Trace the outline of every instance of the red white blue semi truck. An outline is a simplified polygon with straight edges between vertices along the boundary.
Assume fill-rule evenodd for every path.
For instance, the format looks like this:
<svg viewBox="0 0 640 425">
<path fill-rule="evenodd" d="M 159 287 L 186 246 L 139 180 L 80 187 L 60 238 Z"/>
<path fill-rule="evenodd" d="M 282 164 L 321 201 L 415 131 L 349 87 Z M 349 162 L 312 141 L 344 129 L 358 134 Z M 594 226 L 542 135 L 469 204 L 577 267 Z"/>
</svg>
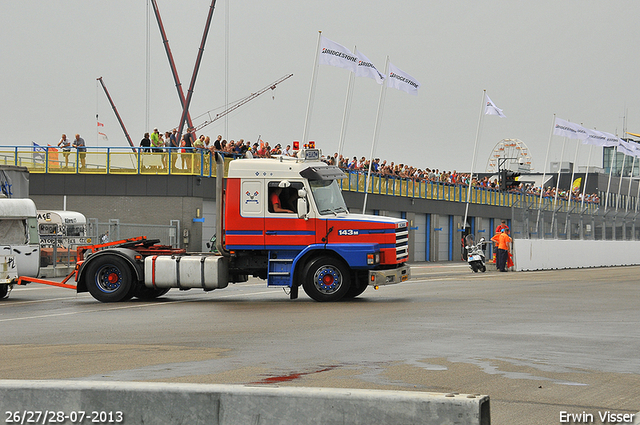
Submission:
<svg viewBox="0 0 640 425">
<path fill-rule="evenodd" d="M 134 296 L 149 299 L 165 294 L 170 288 L 187 289 L 200 288 L 206 291 L 225 288 L 230 283 L 247 281 L 250 275 L 266 280 L 269 287 L 281 287 L 288 290 L 291 299 L 297 298 L 300 285 L 314 301 L 332 301 L 359 296 L 368 286 L 379 286 L 403 282 L 410 278 L 410 270 L 406 262 L 408 258 L 408 228 L 406 220 L 374 215 L 349 214 L 337 180 L 346 176 L 339 168 L 320 161 L 318 149 L 304 149 L 294 158 L 288 157 L 241 159 L 228 162 L 228 177 L 224 179 L 224 161 L 217 155 L 216 221 L 216 253 L 190 253 L 168 247 L 130 243 L 118 246 L 107 246 L 88 254 L 78 264 L 76 277 L 78 293 L 88 291 L 98 300 L 104 302 L 122 301 Z M 269 200 L 278 199 L 284 212 L 275 212 Z"/>
</svg>

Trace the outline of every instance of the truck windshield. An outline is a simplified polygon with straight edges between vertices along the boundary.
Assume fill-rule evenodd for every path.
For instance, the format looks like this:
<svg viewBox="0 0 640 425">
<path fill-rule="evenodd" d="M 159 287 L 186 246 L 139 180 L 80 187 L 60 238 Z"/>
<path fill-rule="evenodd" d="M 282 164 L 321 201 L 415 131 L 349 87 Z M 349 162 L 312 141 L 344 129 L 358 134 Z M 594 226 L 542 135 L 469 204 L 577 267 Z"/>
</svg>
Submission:
<svg viewBox="0 0 640 425">
<path fill-rule="evenodd" d="M 341 191 L 336 180 L 310 180 L 309 183 L 318 210 L 321 215 L 343 213 L 348 211 Z"/>
</svg>

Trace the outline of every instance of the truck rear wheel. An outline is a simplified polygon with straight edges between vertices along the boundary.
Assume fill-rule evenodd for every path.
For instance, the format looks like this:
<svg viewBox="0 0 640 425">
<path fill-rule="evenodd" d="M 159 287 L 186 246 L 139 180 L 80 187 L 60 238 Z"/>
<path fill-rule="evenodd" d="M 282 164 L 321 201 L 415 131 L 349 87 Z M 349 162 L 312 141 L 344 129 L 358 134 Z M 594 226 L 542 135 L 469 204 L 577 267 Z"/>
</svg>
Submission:
<svg viewBox="0 0 640 425">
<path fill-rule="evenodd" d="M 349 290 L 350 286 L 350 277 L 348 272 L 342 261 L 329 257 L 321 257 L 311 261 L 305 268 L 303 287 L 308 296 L 317 301 L 323 302 L 328 301 L 336 301 L 344 297 Z"/>
<path fill-rule="evenodd" d="M 6 284 L 0 284 L 0 299 L 4 299 L 7 295 L 8 291 L 8 285 Z"/>
<path fill-rule="evenodd" d="M 87 268 L 85 280 L 86 286 L 88 290 L 94 298 L 102 302 L 116 302 L 126 300 L 131 298 L 133 294 L 132 287 L 132 272 L 130 266 L 122 259 L 112 255 L 106 255 L 95 259 Z"/>
</svg>

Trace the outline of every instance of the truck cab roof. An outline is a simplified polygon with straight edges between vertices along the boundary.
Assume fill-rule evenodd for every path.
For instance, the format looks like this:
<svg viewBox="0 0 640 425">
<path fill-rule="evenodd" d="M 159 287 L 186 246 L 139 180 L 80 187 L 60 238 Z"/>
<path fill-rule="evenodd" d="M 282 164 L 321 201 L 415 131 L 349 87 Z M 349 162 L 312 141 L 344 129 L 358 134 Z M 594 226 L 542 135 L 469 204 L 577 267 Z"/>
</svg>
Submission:
<svg viewBox="0 0 640 425">
<path fill-rule="evenodd" d="M 298 178 L 302 177 L 311 180 L 331 180 L 340 179 L 346 177 L 344 173 L 336 166 L 329 165 L 319 160 L 303 160 L 296 158 L 280 156 L 273 158 L 256 158 L 235 160 L 230 162 L 228 176 L 230 178 L 268 178 L 283 179 Z"/>
</svg>

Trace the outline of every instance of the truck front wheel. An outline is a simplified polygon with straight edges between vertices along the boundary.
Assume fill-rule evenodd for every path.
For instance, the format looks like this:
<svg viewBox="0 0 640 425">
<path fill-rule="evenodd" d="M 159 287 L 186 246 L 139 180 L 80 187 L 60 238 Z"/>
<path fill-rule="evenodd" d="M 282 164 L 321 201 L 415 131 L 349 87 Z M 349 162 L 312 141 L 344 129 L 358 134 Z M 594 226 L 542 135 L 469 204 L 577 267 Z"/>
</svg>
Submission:
<svg viewBox="0 0 640 425">
<path fill-rule="evenodd" d="M 352 282 L 349 289 L 345 294 L 344 298 L 352 299 L 362 294 L 366 290 L 368 286 L 368 282 L 366 278 L 362 279 L 358 279 L 356 282 Z"/>
<path fill-rule="evenodd" d="M 321 257 L 311 261 L 305 268 L 303 287 L 308 296 L 317 301 L 336 301 L 344 297 L 350 287 L 350 279 L 348 271 L 341 261 L 330 257 Z"/>
<path fill-rule="evenodd" d="M 110 255 L 106 255 L 95 259 L 87 268 L 85 280 L 86 286 L 88 290 L 94 298 L 102 302 L 116 302 L 130 299 L 132 295 L 132 274 L 130 266 L 123 259 Z"/>
</svg>

